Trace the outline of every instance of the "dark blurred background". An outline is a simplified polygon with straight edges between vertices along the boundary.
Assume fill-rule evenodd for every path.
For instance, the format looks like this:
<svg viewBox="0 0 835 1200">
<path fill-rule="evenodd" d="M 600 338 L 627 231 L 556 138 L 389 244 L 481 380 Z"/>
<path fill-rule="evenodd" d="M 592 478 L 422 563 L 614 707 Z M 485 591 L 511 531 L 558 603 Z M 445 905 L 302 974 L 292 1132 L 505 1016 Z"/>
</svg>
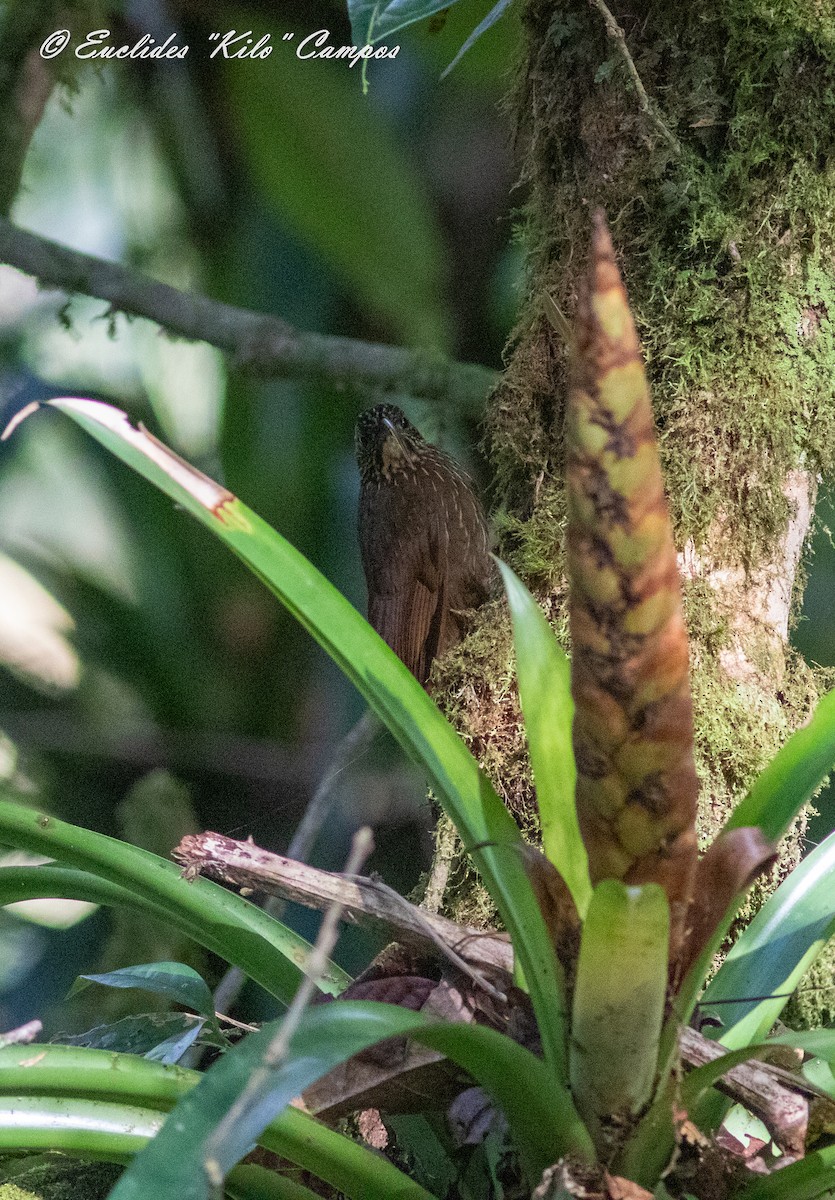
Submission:
<svg viewBox="0 0 835 1200">
<path fill-rule="evenodd" d="M 113 44 L 131 43 L 146 33 L 192 47 L 185 61 L 77 65 L 50 101 L 31 146 L 13 220 L 67 246 L 129 265 L 169 284 L 282 317 L 303 329 L 434 349 L 497 369 L 516 308 L 524 262 L 512 215 L 524 201 L 513 156 L 513 128 L 500 103 L 509 86 L 520 30 L 512 7 L 441 82 L 438 77 L 491 6 L 469 0 L 396 36 L 398 57 L 369 66 L 366 96 L 358 67 L 296 58 L 281 34 L 329 29 L 333 45 L 352 42 L 344 8 L 324 3 L 205 4 L 192 0 L 129 0 L 115 12 L 101 10 Z M 0 447 L 0 777 L 24 799 L 73 821 L 165 852 L 190 828 L 210 828 L 283 850 L 343 736 L 362 713 L 360 699 L 311 640 L 231 554 L 58 414 L 45 412 Z M 0 267 L 0 424 L 30 401 L 68 393 L 107 399 L 142 420 L 192 462 L 226 484 L 295 545 L 362 609 L 366 600 L 354 532 L 358 480 L 351 445 L 356 414 L 377 398 L 244 374 L 210 346 L 173 340 L 147 322 L 109 315 L 103 302 L 51 293 L 10 268 Z M 95 1013 L 61 1003 L 75 973 L 193 954 L 160 931 L 133 925 L 129 918 L 57 904 L 0 915 L 0 1028 L 45 1015 L 48 1031 L 91 1023 Z M 412 888 L 430 856 L 432 819 L 421 781 L 382 733 L 339 774 L 335 814 L 316 843 L 314 862 L 338 868 L 357 822 L 375 824 L 378 848 L 371 866 L 400 891 Z M 804 653 L 820 663 L 835 663 L 831 602 L 835 555 L 823 533 L 816 541 L 805 613 L 795 636 Z M 431 438 L 440 438 L 485 482 L 477 450 L 479 413 L 416 405 L 409 414 Z M 232 29 L 272 34 L 273 54 L 265 60 L 210 61 L 208 33 Z M 361 966 L 369 945 L 348 935 L 339 950 L 348 968 Z M 316 919 L 296 911 L 290 918 L 309 936 Z M 197 963 L 213 981 L 221 965 Z"/>
<path fill-rule="evenodd" d="M 389 40 L 402 46 L 396 59 L 369 65 L 366 96 L 359 66 L 298 58 L 281 36 L 329 29 L 334 46 L 353 42 L 345 8 L 327 3 L 236 5 L 132 0 L 90 24 L 111 29 L 110 44 L 134 43 L 143 33 L 191 46 L 185 61 L 68 64 L 68 85 L 54 91 L 32 143 L 12 217 L 19 224 L 73 248 L 128 265 L 178 287 L 279 316 L 303 329 L 432 349 L 497 368 L 514 314 L 523 254 L 512 236 L 515 173 L 509 124 L 500 111 L 519 31 L 512 14 L 488 31 L 442 83 L 438 77 L 490 6 L 468 1 Z M 45 411 L 0 449 L 0 774 L 24 799 L 80 824 L 135 840 L 164 855 L 188 828 L 212 828 L 283 850 L 342 738 L 362 713 L 360 699 L 322 652 L 239 562 L 163 498 L 58 415 Z M 244 374 L 210 346 L 173 340 L 147 322 L 110 316 L 103 302 L 43 291 L 30 279 L 4 266 L 0 270 L 0 425 L 27 402 L 69 393 L 109 400 L 147 424 L 188 459 L 226 484 L 289 539 L 363 610 L 366 601 L 354 529 L 358 481 L 353 455 L 353 427 L 358 411 L 378 398 Z M 42 1014 L 52 1026 L 83 1025 L 93 1014 L 59 1004 L 75 973 L 191 954 L 158 930 L 142 933 L 125 918 L 63 903 L 0 916 L 0 1028 Z M 402 891 L 414 886 L 431 853 L 431 816 L 421 781 L 381 732 L 340 774 L 334 790 L 336 813 L 318 838 L 313 861 L 338 868 L 357 822 L 370 821 L 378 832 L 373 868 Z M 477 450 L 479 414 L 416 406 L 408 415 L 480 471 Z M 210 32 L 271 33 L 273 54 L 265 60 L 209 60 Z M 348 935 L 340 949 L 347 966 L 360 967 L 369 946 Z M 309 936 L 316 918 L 298 911 L 290 917 Z M 200 962 L 210 979 L 220 964 Z"/>
</svg>

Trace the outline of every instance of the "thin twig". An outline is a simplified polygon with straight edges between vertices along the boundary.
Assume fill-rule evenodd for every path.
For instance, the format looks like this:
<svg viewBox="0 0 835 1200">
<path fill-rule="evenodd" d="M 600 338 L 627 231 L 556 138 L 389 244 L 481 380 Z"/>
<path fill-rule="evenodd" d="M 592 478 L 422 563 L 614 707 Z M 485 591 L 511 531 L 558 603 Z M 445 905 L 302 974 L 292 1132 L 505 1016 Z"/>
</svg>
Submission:
<svg viewBox="0 0 835 1200">
<path fill-rule="evenodd" d="M 345 877 L 371 888 L 388 899 L 396 909 L 406 910 L 412 922 L 416 922 L 440 953 L 495 1000 L 502 1004 L 507 1004 L 507 996 L 491 984 L 481 971 L 470 965 L 435 928 L 430 915 L 424 914 L 420 908 L 412 904 L 391 887 L 380 880 L 372 878 L 368 879 L 358 876 L 351 876 L 346 873 Z"/>
<path fill-rule="evenodd" d="M 601 14 L 605 23 L 607 34 L 616 44 L 620 53 L 623 58 L 637 94 L 641 109 L 649 118 L 659 133 L 671 147 L 678 157 L 681 153 L 681 144 L 662 119 L 654 103 L 646 92 L 626 43 L 624 31 L 603 0 L 588 0 Z"/>
<path fill-rule="evenodd" d="M 336 781 L 371 740 L 379 728 L 379 721 L 369 709 L 360 718 L 339 742 L 327 772 L 320 781 L 288 846 L 287 857 L 305 863 L 322 828 L 332 812 L 335 798 L 334 787 Z M 214 994 L 215 1007 L 225 1010 L 234 1006 L 247 979 L 240 967 L 230 966 L 219 982 Z M 282 919 L 286 903 L 286 899 L 270 895 L 264 905 L 264 911 L 278 920 Z"/>
<path fill-rule="evenodd" d="M 35 1040 L 42 1031 L 43 1027 L 40 1020 L 34 1019 L 15 1029 L 0 1033 L 0 1047 L 21 1044 L 27 1044 Z"/>
<path fill-rule="evenodd" d="M 360 754 L 366 749 L 381 726 L 379 720 L 369 708 L 340 740 L 333 755 L 327 772 L 321 780 L 300 821 L 288 846 L 287 857 L 305 863 L 321 830 L 333 810 L 334 798 L 334 786 L 337 780 Z"/>
<path fill-rule="evenodd" d="M 38 278 L 43 285 L 72 293 L 81 293 L 108 302 L 111 311 L 149 319 L 176 336 L 209 343 L 230 354 L 237 365 L 270 375 L 328 383 L 338 387 L 451 403 L 472 411 L 481 411 L 485 398 L 499 376 L 481 365 L 457 363 L 436 352 L 385 345 L 297 330 L 277 317 L 246 310 L 166 285 L 125 267 L 71 249 L 0 219 L 0 261 Z"/>
<path fill-rule="evenodd" d="M 229 1016 L 218 1011 L 214 1011 L 215 1018 L 245 1032 L 257 1032 L 260 1027 L 252 1024 L 239 1021 Z"/>
<path fill-rule="evenodd" d="M 269 1088 L 274 1072 L 283 1062 L 305 1011 L 316 993 L 318 983 L 327 970 L 329 957 L 338 938 L 343 906 L 337 901 L 332 904 L 325 913 L 320 930 L 305 965 L 305 978 L 300 985 L 275 1036 L 269 1042 L 261 1061 L 232 1107 L 228 1110 L 204 1143 L 203 1165 L 210 1187 L 217 1190 L 222 1184 L 223 1174 L 217 1157 L 218 1151 L 251 1107 L 255 1106 Z M 356 874 L 368 858 L 373 848 L 373 837 L 369 827 L 362 827 L 354 836 L 350 853 L 346 865 L 346 874 Z"/>
</svg>

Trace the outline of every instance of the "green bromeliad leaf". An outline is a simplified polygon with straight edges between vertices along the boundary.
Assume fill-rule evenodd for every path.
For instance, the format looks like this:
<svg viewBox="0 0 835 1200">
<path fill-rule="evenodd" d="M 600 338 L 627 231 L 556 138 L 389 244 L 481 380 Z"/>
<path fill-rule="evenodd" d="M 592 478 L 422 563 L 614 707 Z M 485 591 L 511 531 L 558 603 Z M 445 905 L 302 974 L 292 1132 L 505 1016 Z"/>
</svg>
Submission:
<svg viewBox="0 0 835 1200">
<path fill-rule="evenodd" d="M 780 1015 L 790 995 L 808 968 L 835 932 L 832 898 L 835 887 L 835 833 L 813 850 L 769 898 L 737 940 L 701 1000 L 701 1007 L 719 1017 L 724 1027 L 718 1041 L 730 1049 L 742 1048 L 762 1039 Z"/>
<path fill-rule="evenodd" d="M 252 1104 L 236 1112 L 236 1120 L 211 1145 L 213 1157 L 222 1173 L 228 1172 L 290 1101 L 340 1062 L 385 1038 L 407 1034 L 450 1057 L 477 1078 L 502 1107 L 531 1180 L 538 1180 L 546 1166 L 568 1151 L 589 1158 L 592 1152 L 585 1131 L 575 1121 L 570 1100 L 541 1059 L 503 1035 L 482 1026 L 440 1022 L 402 1008 L 371 1002 L 341 1001 L 307 1010 L 291 1039 L 286 1057 L 272 1069 Z M 131 1166 L 111 1194 L 113 1200 L 154 1200 L 161 1194 L 175 1194 L 182 1200 L 212 1200 L 202 1156 L 209 1137 L 247 1086 L 279 1024 L 273 1022 L 222 1056 L 181 1102 L 152 1145 Z"/>
<path fill-rule="evenodd" d="M 139 848 L 98 833 L 65 823 L 47 814 L 22 806 L 0 788 L 0 843 L 47 856 L 77 869 L 47 865 L 29 868 L 7 868 L 0 872 L 0 901 L 6 902 L 44 895 L 93 900 L 98 903 L 124 904 L 173 924 L 202 945 L 237 966 L 279 999 L 288 1003 L 298 985 L 310 948 L 309 943 L 253 904 L 210 880 L 199 878 L 189 883 L 175 864 Z M 350 978 L 334 964 L 330 964 L 321 988 L 335 994 L 345 987 Z"/>
<path fill-rule="evenodd" d="M 169 1111 L 204 1080 L 199 1073 L 127 1054 L 62 1045 L 0 1047 L 0 1149 L 59 1149 L 82 1156 L 98 1155 L 116 1161 L 128 1160 L 159 1131 Z M 257 1140 L 264 1148 L 324 1181 L 350 1200 L 433 1200 L 429 1193 L 376 1153 L 329 1128 L 291 1105 L 272 1121 Z M 226 1180 L 228 1192 L 241 1200 L 271 1200 L 273 1193 L 238 1187 L 243 1176 L 235 1169 Z M 155 1195 L 175 1195 L 166 1182 Z M 245 1057 L 238 1065 L 245 1079 L 248 1069 Z"/>
<path fill-rule="evenodd" d="M 603 1153 L 613 1122 L 629 1122 L 647 1106 L 655 1082 L 667 984 L 669 932 L 669 909 L 663 889 L 654 884 L 631 888 L 615 880 L 605 880 L 595 888 L 582 934 L 572 1015 L 571 1084 L 579 1109 Z"/>
<path fill-rule="evenodd" d="M 536 601 L 511 569 L 499 562 L 511 611 L 520 695 L 541 823 L 543 851 L 567 885 L 581 918 L 585 916 L 591 896 L 587 853 L 580 834 L 575 801 L 576 770 L 572 742 L 572 725 L 574 710 L 570 686 L 570 670 L 567 658 Z"/>
</svg>

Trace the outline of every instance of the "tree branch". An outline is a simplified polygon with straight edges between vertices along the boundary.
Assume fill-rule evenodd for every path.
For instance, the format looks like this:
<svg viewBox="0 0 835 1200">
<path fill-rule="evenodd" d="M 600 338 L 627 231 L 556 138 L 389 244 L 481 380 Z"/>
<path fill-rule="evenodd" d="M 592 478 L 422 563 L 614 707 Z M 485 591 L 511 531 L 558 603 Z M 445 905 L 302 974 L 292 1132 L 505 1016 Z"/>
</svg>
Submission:
<svg viewBox="0 0 835 1200">
<path fill-rule="evenodd" d="M 425 952 L 437 951 L 440 943 L 470 964 L 487 971 L 510 975 L 513 969 L 512 949 L 506 936 L 494 930 L 482 931 L 457 924 L 443 917 L 421 910 L 373 879 L 348 878 L 344 875 L 321 870 L 262 849 L 250 842 L 242 842 L 214 832 L 206 832 L 199 835 L 186 835 L 172 853 L 172 857 L 183 866 L 187 877 L 199 874 L 248 890 L 277 895 L 309 907 L 323 909 L 338 900 L 348 918 L 358 923 L 384 927 L 388 934 Z"/>
<path fill-rule="evenodd" d="M 715 1083 L 716 1088 L 747 1108 L 764 1123 L 775 1141 L 791 1161 L 803 1155 L 809 1120 L 809 1103 L 802 1092 L 806 1081 L 799 1074 L 796 1081 L 787 1073 L 766 1063 L 750 1061 L 731 1068 Z M 701 1066 L 727 1053 L 726 1047 L 708 1039 L 693 1029 L 684 1028 L 681 1032 L 679 1045 L 683 1060 L 690 1066 Z M 782 1081 L 788 1078 L 788 1085 Z"/>
<path fill-rule="evenodd" d="M 186 293 L 127 268 L 68 248 L 0 219 L 0 260 L 36 278 L 46 286 L 105 300 L 113 311 L 152 320 L 172 334 L 190 340 L 207 342 L 230 354 L 238 366 L 269 375 L 325 382 L 338 387 L 431 400 L 447 400 L 460 408 L 481 411 L 485 397 L 498 378 L 495 372 L 479 365 L 457 363 L 433 351 L 390 346 L 298 330 L 276 317 L 234 307 L 198 294 Z"/>
</svg>

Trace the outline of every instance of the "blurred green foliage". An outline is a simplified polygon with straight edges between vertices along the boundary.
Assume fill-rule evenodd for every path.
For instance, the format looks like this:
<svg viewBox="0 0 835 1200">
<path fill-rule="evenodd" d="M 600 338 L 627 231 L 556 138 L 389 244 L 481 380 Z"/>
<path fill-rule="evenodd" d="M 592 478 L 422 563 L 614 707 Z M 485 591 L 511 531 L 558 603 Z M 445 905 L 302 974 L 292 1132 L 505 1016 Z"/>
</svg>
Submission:
<svg viewBox="0 0 835 1200">
<path fill-rule="evenodd" d="M 106 11 L 76 5 L 72 30 L 109 26 L 112 45 L 131 44 L 146 32 L 191 47 L 184 61 L 61 62 L 68 82 L 54 90 L 30 145 L 12 219 L 65 245 L 122 262 L 172 285 L 281 317 L 302 329 L 432 348 L 496 367 L 514 310 L 521 255 L 510 243 L 511 132 L 497 109 L 519 26 L 507 19 L 484 37 L 443 85 L 437 78 L 483 15 L 483 6 L 460 0 L 437 31 L 420 24 L 402 32 L 397 59 L 368 64 L 369 92 L 346 62 L 300 61 L 283 37 L 329 28 L 334 44 L 351 42 L 348 13 L 330 5 L 138 3 Z M 9 584 L 0 600 L 0 727 L 7 739 L 0 769 L 19 794 L 89 827 L 120 834 L 119 802 L 154 769 L 165 768 L 187 788 L 198 824 L 284 848 L 342 733 L 362 710 L 358 696 L 255 580 L 165 500 L 65 423 L 46 418 L 0 448 L 0 552 L 31 574 L 62 607 L 47 611 Z M 352 450 L 354 417 L 377 397 L 252 376 L 209 346 L 170 339 L 151 324 L 111 314 L 101 301 L 52 295 L 8 268 L 0 268 L 0 423 L 30 400 L 71 393 L 108 399 L 157 431 L 186 457 L 222 480 L 291 540 L 362 609 L 365 598 L 354 533 L 357 482 Z M 359 817 L 380 826 L 377 864 L 391 883 L 408 890 L 428 852 L 429 817 L 421 781 L 383 737 L 338 782 L 339 819 L 329 824 L 316 851 L 319 863 L 336 866 Z M 0 916 L 0 1016 L 6 1024 L 40 1011 L 79 1027 L 84 1018 L 54 1008 L 73 973 L 121 965 L 130 930 L 98 916 L 65 933 L 41 930 L 5 913 Z M 273 55 L 262 61 L 210 59 L 210 32 L 248 29 L 272 35 Z M 425 406 L 411 414 L 478 467 L 476 426 Z M 68 969 L 41 974 L 33 1001 L 31 969 L 57 945 Z M 174 953 L 149 927 L 142 935 L 148 959 Z M 8 645 L 38 647 L 23 661 Z"/>
</svg>

